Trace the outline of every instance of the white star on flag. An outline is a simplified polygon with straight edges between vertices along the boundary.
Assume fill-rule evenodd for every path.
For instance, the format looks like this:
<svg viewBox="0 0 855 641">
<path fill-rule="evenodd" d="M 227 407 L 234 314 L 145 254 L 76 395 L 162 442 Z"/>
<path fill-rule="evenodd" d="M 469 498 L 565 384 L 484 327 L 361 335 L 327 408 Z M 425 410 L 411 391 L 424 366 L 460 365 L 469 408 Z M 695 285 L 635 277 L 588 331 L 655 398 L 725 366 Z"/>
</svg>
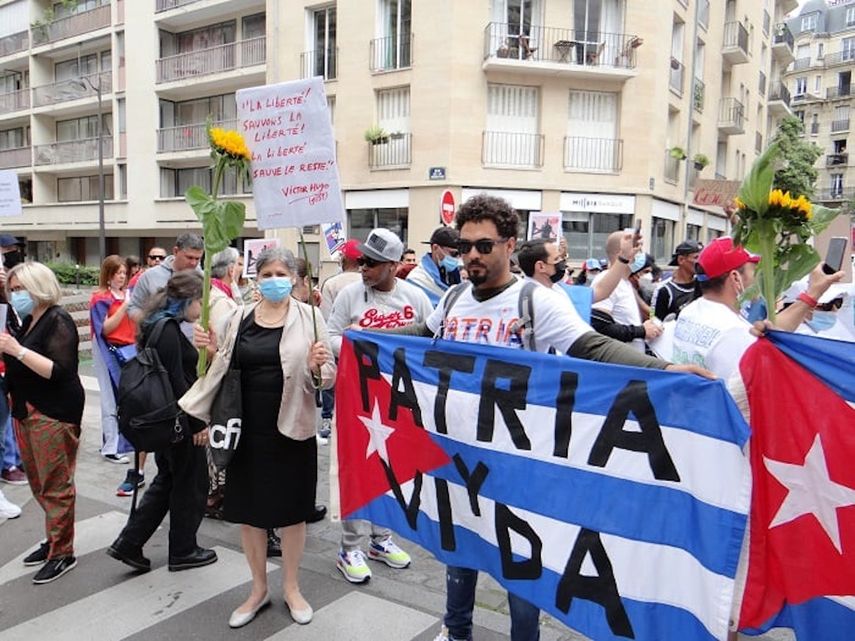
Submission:
<svg viewBox="0 0 855 641">
<path fill-rule="evenodd" d="M 792 521 L 806 514 L 812 514 L 823 528 L 839 553 L 843 554 L 836 509 L 842 507 L 855 505 L 855 489 L 836 483 L 830 479 L 819 433 L 815 439 L 805 458 L 803 465 L 798 465 L 777 461 L 764 457 L 764 462 L 767 469 L 779 482 L 787 488 L 788 492 L 770 525 L 770 529 Z"/>
<path fill-rule="evenodd" d="M 359 420 L 363 423 L 369 434 L 369 442 L 366 451 L 366 460 L 376 451 L 383 461 L 389 464 L 389 459 L 386 447 L 386 441 L 394 431 L 394 428 L 387 426 L 382 423 L 379 405 L 376 399 L 375 400 L 371 417 L 358 416 Z"/>
</svg>

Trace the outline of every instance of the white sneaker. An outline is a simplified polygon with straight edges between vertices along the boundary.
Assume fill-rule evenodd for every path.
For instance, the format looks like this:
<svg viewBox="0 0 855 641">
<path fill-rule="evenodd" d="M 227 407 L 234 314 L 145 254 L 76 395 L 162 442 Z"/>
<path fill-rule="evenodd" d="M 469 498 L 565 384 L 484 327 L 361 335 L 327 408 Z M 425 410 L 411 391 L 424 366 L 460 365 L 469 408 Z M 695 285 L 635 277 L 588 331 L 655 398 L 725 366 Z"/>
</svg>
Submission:
<svg viewBox="0 0 855 641">
<path fill-rule="evenodd" d="M 3 495 L 2 491 L 0 491 L 0 519 L 14 519 L 19 517 L 22 511 L 20 507 L 11 502 Z"/>
<path fill-rule="evenodd" d="M 443 625 L 440 631 L 433 641 L 457 641 L 450 634 L 448 628 Z"/>
<path fill-rule="evenodd" d="M 411 558 L 409 554 L 401 548 L 390 538 L 380 541 L 373 540 L 368 549 L 368 558 L 373 560 L 385 562 L 389 567 L 396 569 L 402 569 L 408 567 L 411 562 Z"/>
<path fill-rule="evenodd" d="M 372 573 L 366 562 L 364 554 L 361 550 L 357 549 L 346 552 L 340 549 L 337 559 L 337 567 L 342 573 L 345 579 L 350 582 L 358 584 L 367 582 L 371 578 Z"/>
</svg>

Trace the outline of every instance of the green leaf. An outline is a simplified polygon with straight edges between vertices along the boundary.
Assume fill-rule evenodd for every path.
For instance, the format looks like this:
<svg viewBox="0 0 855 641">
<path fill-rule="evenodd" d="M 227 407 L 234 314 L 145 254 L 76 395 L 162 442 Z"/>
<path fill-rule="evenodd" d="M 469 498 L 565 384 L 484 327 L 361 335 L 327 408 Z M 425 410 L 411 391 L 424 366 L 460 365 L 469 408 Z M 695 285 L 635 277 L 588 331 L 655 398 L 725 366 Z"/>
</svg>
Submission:
<svg viewBox="0 0 855 641">
<path fill-rule="evenodd" d="M 212 214 L 216 208 L 216 201 L 200 187 L 196 186 L 191 186 L 185 193 L 185 199 L 199 219 L 203 224 L 206 217 Z"/>
<path fill-rule="evenodd" d="M 780 262 L 775 271 L 775 284 L 776 296 L 780 295 L 794 283 L 810 273 L 820 261 L 820 256 L 812 246 L 805 244 L 794 244 L 787 247 L 779 257 Z"/>
<path fill-rule="evenodd" d="M 223 206 L 218 214 L 221 218 L 224 233 L 228 236 L 230 240 L 238 237 L 241 233 L 245 218 L 245 207 L 244 203 L 233 201 L 226 201 L 220 204 Z"/>
<path fill-rule="evenodd" d="M 779 147 L 773 142 L 755 162 L 742 184 L 739 195 L 740 199 L 745 203 L 747 207 L 762 216 L 768 210 L 768 200 L 774 178 L 775 166 L 779 151 Z"/>
<path fill-rule="evenodd" d="M 818 205 L 812 205 L 813 216 L 808 225 L 813 235 L 816 236 L 826 229 L 837 216 L 841 213 L 841 208 L 833 209 Z"/>
</svg>

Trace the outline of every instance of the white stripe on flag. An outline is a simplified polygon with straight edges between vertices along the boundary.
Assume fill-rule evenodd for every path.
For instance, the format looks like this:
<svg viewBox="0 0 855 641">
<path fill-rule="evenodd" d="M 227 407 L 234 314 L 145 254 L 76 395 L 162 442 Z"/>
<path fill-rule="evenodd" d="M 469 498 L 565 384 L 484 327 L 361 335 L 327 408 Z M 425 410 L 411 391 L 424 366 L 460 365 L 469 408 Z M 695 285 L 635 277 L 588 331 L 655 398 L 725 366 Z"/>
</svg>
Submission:
<svg viewBox="0 0 855 641">
<path fill-rule="evenodd" d="M 621 596 L 643 602 L 667 604 L 690 612 L 717 638 L 726 638 L 733 591 L 733 580 L 705 569 L 689 552 L 672 546 L 653 544 L 602 533 L 601 540 L 613 566 L 616 581 Z M 518 516 L 529 523 L 542 540 L 542 565 L 561 576 L 564 571 L 572 548 L 581 528 L 512 506 L 508 506 Z M 495 528 L 495 502 L 482 496 L 478 498 L 481 516 L 474 516 L 465 487 L 449 483 L 449 492 L 454 523 L 473 532 L 494 547 L 498 546 Z M 424 476 L 421 497 L 421 511 L 434 522 L 439 522 L 434 477 Z M 521 537 L 511 535 L 511 544 L 514 552 L 528 559 L 531 552 L 529 542 Z M 412 497 L 413 485 L 412 481 L 402 485 L 405 498 Z M 394 498 L 391 491 L 386 495 Z M 583 565 L 583 574 L 588 566 Z"/>
<path fill-rule="evenodd" d="M 532 450 L 518 450 L 514 445 L 501 413 L 496 409 L 492 449 L 561 466 L 602 474 L 616 478 L 680 490 L 707 504 L 745 514 L 749 507 L 750 468 L 741 448 L 735 444 L 677 428 L 660 426 L 665 444 L 681 479 L 679 483 L 654 478 L 647 454 L 615 448 L 604 468 L 588 465 L 587 460 L 604 420 L 605 416 L 574 412 L 568 459 L 553 456 L 555 408 L 530 404 L 525 410 L 518 412 L 522 424 L 540 428 L 527 431 Z M 480 396 L 452 389 L 448 391 L 447 407 L 454 407 L 454 417 L 447 417 L 448 438 L 481 447 L 475 440 Z M 433 410 L 437 387 L 414 380 L 426 430 L 437 433 Z M 638 422 L 629 419 L 624 429 L 639 431 Z M 741 482 L 722 483 L 720 479 L 737 479 Z"/>
<path fill-rule="evenodd" d="M 112 543 L 127 521 L 127 515 L 117 511 L 110 511 L 75 523 L 75 535 L 74 550 L 77 558 L 106 547 Z M 25 575 L 35 573 L 39 568 L 23 566 L 22 559 L 34 550 L 31 548 L 0 568 L 0 585 Z"/>
<path fill-rule="evenodd" d="M 31 641 L 35 639 L 49 639 L 53 641 L 75 641 L 88 638 L 97 638 L 101 641 L 118 641 L 152 626 L 250 580 L 250 574 L 243 555 L 221 547 L 216 547 L 219 560 L 215 564 L 187 572 L 169 573 L 166 567 L 128 579 L 116 585 L 3 631 L 3 641 Z M 226 625 L 228 614 L 224 612 L 222 626 Z M 118 564 L 115 572 L 123 572 Z"/>
<path fill-rule="evenodd" d="M 855 610 L 855 596 L 829 596 L 824 598 L 826 598 L 852 610 Z"/>
</svg>

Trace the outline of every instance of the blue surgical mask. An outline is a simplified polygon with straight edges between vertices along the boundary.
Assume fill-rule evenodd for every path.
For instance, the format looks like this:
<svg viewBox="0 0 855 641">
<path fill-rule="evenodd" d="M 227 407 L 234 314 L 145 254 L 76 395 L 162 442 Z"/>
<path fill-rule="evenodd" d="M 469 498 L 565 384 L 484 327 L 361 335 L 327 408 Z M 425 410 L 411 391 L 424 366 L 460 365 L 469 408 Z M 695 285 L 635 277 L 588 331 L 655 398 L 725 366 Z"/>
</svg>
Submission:
<svg viewBox="0 0 855 641">
<path fill-rule="evenodd" d="M 460 264 L 459 259 L 451 256 L 445 256 L 441 261 L 441 265 L 447 272 L 454 271 L 460 268 Z"/>
<path fill-rule="evenodd" d="M 813 311 L 813 319 L 804 321 L 813 331 L 817 333 L 831 329 L 835 324 L 837 319 L 835 312 L 821 311 Z"/>
<path fill-rule="evenodd" d="M 23 319 L 31 315 L 34 307 L 34 302 L 30 294 L 26 290 L 12 292 L 10 303 L 20 318 Z"/>
<path fill-rule="evenodd" d="M 646 255 L 642 252 L 638 252 L 635 256 L 630 266 L 631 270 L 631 274 L 637 272 L 644 268 L 646 263 Z"/>
<path fill-rule="evenodd" d="M 277 303 L 283 300 L 290 295 L 293 287 L 291 279 L 287 277 L 270 277 L 260 281 L 258 286 L 260 292 L 263 297 L 271 302 Z"/>
</svg>

